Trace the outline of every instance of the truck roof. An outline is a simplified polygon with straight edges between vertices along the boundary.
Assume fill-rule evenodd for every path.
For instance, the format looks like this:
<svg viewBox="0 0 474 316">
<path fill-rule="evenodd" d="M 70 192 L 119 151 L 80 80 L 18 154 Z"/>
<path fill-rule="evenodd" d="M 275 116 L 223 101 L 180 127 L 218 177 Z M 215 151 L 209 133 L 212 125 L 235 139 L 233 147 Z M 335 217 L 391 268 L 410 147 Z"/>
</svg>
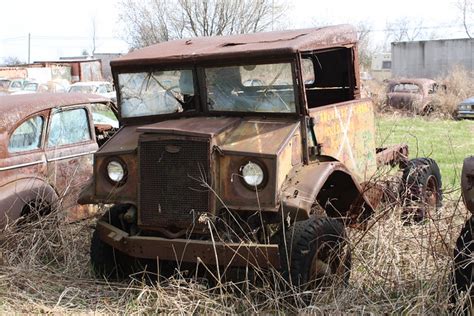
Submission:
<svg viewBox="0 0 474 316">
<path fill-rule="evenodd" d="M 198 61 L 202 62 L 220 60 L 248 59 L 250 57 L 287 57 L 302 51 L 314 50 L 349 45 L 357 42 L 357 34 L 355 28 L 349 25 L 338 25 L 328 27 L 268 32 L 222 36 L 202 37 L 169 41 L 160 43 L 134 51 L 117 59 L 111 60 L 111 67 L 139 65 L 191 63 Z"/>
</svg>

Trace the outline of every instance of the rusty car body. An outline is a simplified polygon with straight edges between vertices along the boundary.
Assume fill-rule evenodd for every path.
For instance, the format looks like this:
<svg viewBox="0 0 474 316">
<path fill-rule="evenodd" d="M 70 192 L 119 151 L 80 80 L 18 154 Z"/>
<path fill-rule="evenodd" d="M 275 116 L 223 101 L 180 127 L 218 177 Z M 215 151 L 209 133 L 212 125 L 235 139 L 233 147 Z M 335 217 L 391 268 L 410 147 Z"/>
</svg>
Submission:
<svg viewBox="0 0 474 316">
<path fill-rule="evenodd" d="M 361 99 L 356 32 L 350 25 L 332 27 L 228 36 L 207 37 L 167 42 L 137 50 L 111 62 L 118 99 L 121 128 L 95 155 L 94 180 L 81 194 L 80 203 L 106 203 L 114 205 L 98 224 L 92 240 L 91 261 L 99 273 L 110 275 L 114 269 L 126 269 L 126 260 L 120 263 L 118 258 L 128 257 L 227 266 L 273 267 L 285 270 L 286 275 L 303 268 L 294 265 L 292 269 L 282 250 L 285 230 L 292 231 L 297 226 L 311 236 L 310 226 L 319 231 L 323 226 L 329 231 L 336 226 L 342 241 L 341 223 L 362 227 L 374 211 L 377 198 L 371 202 L 365 192 L 366 184 L 375 173 L 378 165 L 406 159 L 407 146 L 398 146 L 376 150 L 373 105 L 370 99 Z M 322 209 L 325 217 L 335 220 L 316 219 L 317 209 Z M 310 254 L 305 259 L 316 257 L 314 245 L 308 245 Z M 244 84 L 250 80 L 259 84 Z"/>
<path fill-rule="evenodd" d="M 438 83 L 434 80 L 423 78 L 411 78 L 409 79 L 394 79 L 389 81 L 387 87 L 387 105 L 393 108 L 406 110 L 421 114 L 426 114 L 432 111 L 432 96 L 438 89 Z"/>
<path fill-rule="evenodd" d="M 473 236 L 474 228 L 474 155 L 464 159 L 461 177 L 461 189 L 463 201 L 468 211 L 471 213 L 461 230 L 455 244 L 453 255 L 452 275 L 451 280 L 453 286 L 453 290 L 450 298 L 453 303 L 460 302 L 464 302 L 463 311 L 464 314 L 469 314 L 473 309 L 474 290 L 473 286 L 474 280 L 474 260 L 473 262 L 474 248 Z"/>
<path fill-rule="evenodd" d="M 94 126 L 92 107 L 98 107 L 107 110 L 110 106 L 110 100 L 99 96 L 80 94 L 40 94 L 12 95 L 0 97 L 0 110 L 3 114 L 0 118 L 0 226 L 2 227 L 34 211 L 44 211 L 60 203 L 65 210 L 68 220 L 75 220 L 87 216 L 90 208 L 77 204 L 77 197 L 82 187 L 92 176 L 93 153 L 98 149 L 97 137 L 104 137 L 103 133 L 96 133 L 97 128 L 104 130 L 111 130 L 103 125 Z"/>
</svg>

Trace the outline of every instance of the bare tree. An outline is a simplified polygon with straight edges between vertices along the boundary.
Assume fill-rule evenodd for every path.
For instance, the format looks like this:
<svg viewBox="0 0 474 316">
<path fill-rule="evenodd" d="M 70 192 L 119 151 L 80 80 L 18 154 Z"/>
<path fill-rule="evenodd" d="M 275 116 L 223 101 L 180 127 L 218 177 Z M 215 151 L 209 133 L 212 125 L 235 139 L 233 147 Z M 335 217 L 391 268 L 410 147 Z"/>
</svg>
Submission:
<svg viewBox="0 0 474 316">
<path fill-rule="evenodd" d="M 474 11 L 474 4 L 472 0 L 459 0 L 456 2 L 456 6 L 460 13 L 461 13 L 463 26 L 466 33 L 469 38 L 472 38 L 470 30 L 470 23 L 469 23 L 472 19 L 472 18 Z"/>
<path fill-rule="evenodd" d="M 284 14 L 286 6 L 285 0 L 148 0 L 144 1 L 134 0 L 123 0 L 120 4 L 120 13 L 119 18 L 124 26 L 125 39 L 132 48 L 147 46 L 158 42 L 181 38 L 258 32 L 269 29 L 273 26 L 274 21 L 278 20 Z"/>
<path fill-rule="evenodd" d="M 3 63 L 6 66 L 13 66 L 18 65 L 25 64 L 25 62 L 20 60 L 18 57 L 14 56 L 9 56 L 4 58 Z"/>
<path fill-rule="evenodd" d="M 391 21 L 387 21 L 386 26 L 387 39 L 392 42 L 411 41 L 419 39 L 425 36 L 425 29 L 426 29 L 423 25 L 423 20 L 419 19 L 411 19 L 407 17 L 402 17 Z"/>
<path fill-rule="evenodd" d="M 356 25 L 358 40 L 359 57 L 359 61 L 364 69 L 370 69 L 372 57 L 373 57 L 374 51 L 372 48 L 371 37 L 372 32 L 371 29 L 372 28 L 371 24 L 364 21 L 359 21 Z"/>
</svg>

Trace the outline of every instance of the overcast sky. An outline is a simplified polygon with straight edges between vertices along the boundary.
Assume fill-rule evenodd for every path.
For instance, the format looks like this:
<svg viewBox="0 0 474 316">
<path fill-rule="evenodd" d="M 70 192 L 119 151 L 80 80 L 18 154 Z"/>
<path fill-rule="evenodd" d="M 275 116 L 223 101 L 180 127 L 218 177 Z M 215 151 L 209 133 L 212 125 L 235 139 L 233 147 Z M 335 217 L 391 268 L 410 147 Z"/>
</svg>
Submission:
<svg viewBox="0 0 474 316">
<path fill-rule="evenodd" d="M 31 62 L 38 60 L 53 60 L 63 56 L 78 56 L 84 50 L 92 51 L 92 19 L 96 19 L 96 52 L 105 53 L 127 52 L 128 45 L 120 38 L 121 29 L 117 19 L 119 10 L 116 0 L 82 0 L 78 1 L 62 0 L 11 0 L 2 1 L 0 23 L 0 60 L 9 56 L 16 56 L 23 61 L 27 61 L 28 33 L 31 33 Z M 332 0 L 289 0 L 290 6 L 284 24 L 286 28 L 299 28 L 312 26 L 316 24 L 330 24 L 366 22 L 372 28 L 375 41 L 383 41 L 386 21 L 402 17 L 408 17 L 417 20 L 422 19 L 427 30 L 435 32 L 442 38 L 454 38 L 465 37 L 460 24 L 460 17 L 455 6 L 455 0 L 442 1 L 424 0 L 407 0 L 385 1 L 362 0 L 354 1 Z"/>
</svg>

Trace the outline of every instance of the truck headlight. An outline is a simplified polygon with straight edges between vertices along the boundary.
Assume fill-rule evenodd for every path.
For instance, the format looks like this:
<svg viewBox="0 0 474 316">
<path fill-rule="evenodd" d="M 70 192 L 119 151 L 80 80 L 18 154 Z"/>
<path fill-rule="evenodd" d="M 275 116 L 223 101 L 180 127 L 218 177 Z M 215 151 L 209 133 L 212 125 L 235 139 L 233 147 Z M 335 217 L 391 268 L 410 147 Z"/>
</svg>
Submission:
<svg viewBox="0 0 474 316">
<path fill-rule="evenodd" d="M 247 163 L 241 166 L 240 170 L 242 178 L 245 183 L 246 184 L 252 188 L 261 186 L 264 182 L 265 176 L 263 169 L 260 165 L 254 162 L 250 161 L 247 162 Z"/>
<path fill-rule="evenodd" d="M 124 181 L 126 175 L 126 171 L 124 166 L 120 161 L 116 160 L 113 160 L 109 161 L 106 168 L 107 170 L 107 175 L 109 179 L 113 182 L 118 184 Z"/>
</svg>

